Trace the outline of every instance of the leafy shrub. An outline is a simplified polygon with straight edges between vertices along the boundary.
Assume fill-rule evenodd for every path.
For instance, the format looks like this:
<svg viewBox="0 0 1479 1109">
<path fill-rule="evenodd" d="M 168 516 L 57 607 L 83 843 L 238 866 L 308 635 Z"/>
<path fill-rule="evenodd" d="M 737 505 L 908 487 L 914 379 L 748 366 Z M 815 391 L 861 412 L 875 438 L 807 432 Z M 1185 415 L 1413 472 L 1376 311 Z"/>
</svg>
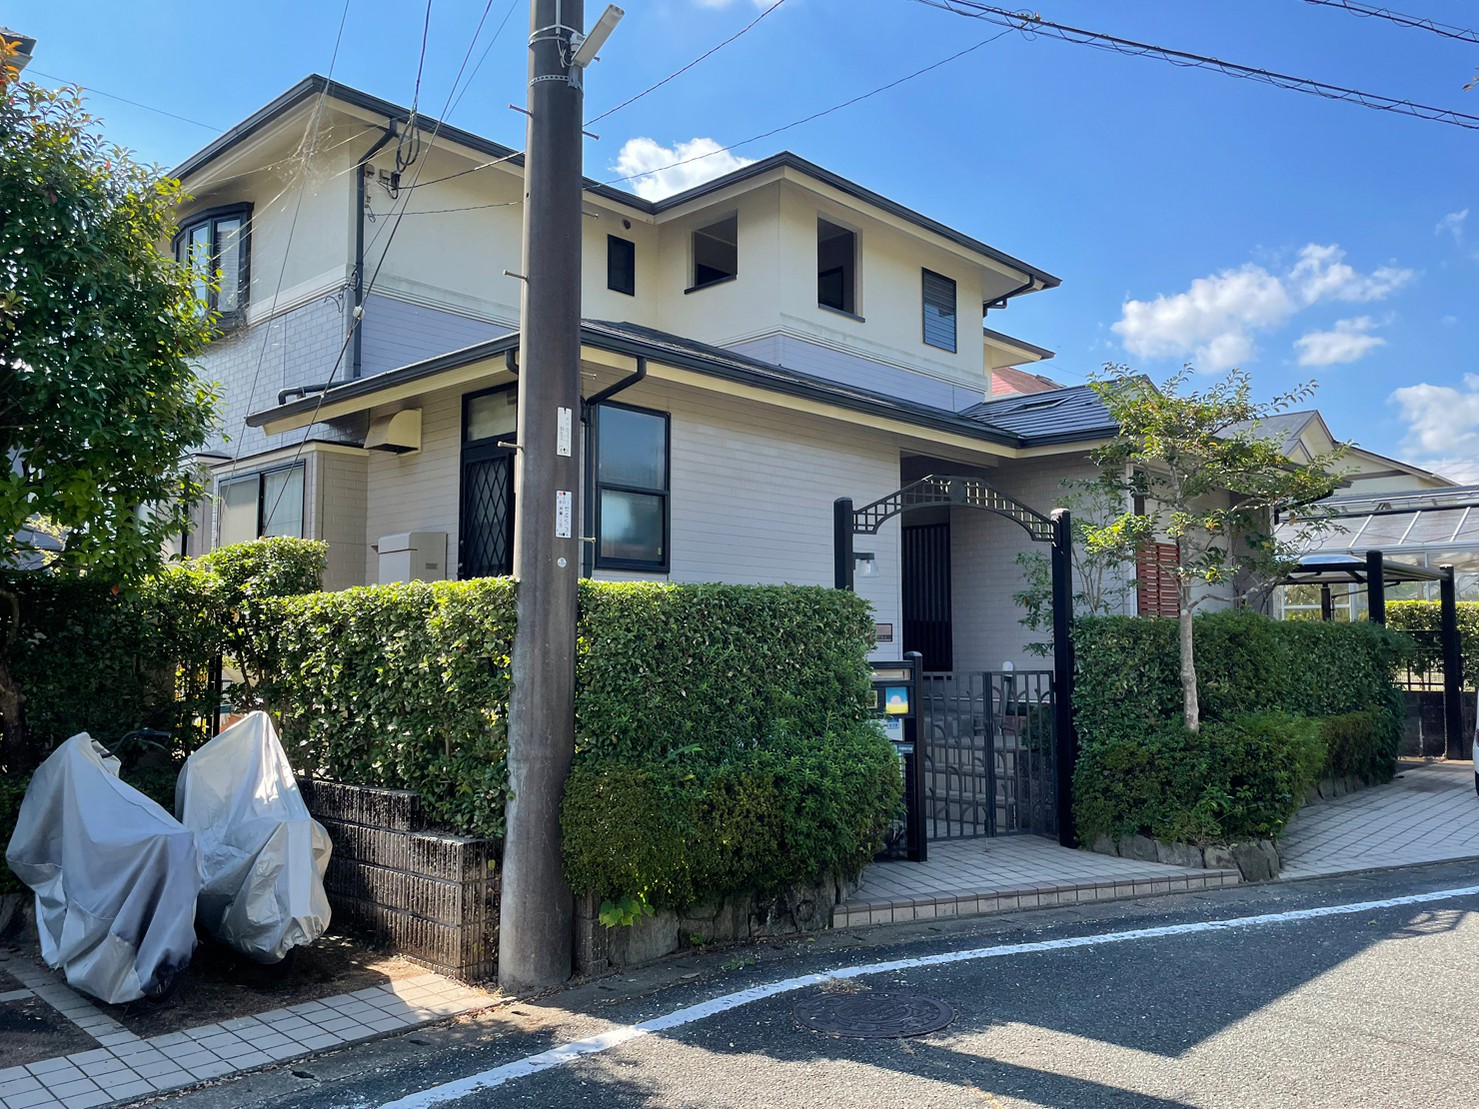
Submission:
<svg viewBox="0 0 1479 1109">
<path fill-rule="evenodd" d="M 680 907 L 749 891 L 768 892 L 835 874 L 854 874 L 872 857 L 902 800 L 898 761 L 889 743 L 871 723 L 858 722 L 816 738 L 776 733 L 757 747 L 720 762 L 685 766 L 683 760 L 628 762 L 609 757 L 579 757 L 568 782 L 562 812 L 566 873 L 572 888 L 611 898 L 625 897 L 659 909 Z"/>
<path fill-rule="evenodd" d="M 1326 760 L 1320 778 L 1355 777 L 1369 783 L 1388 782 L 1393 776 L 1400 730 L 1393 727 L 1391 713 L 1377 711 L 1342 714 L 1321 718 L 1319 722 L 1327 751 Z"/>
<path fill-rule="evenodd" d="M 872 645 L 873 626 L 866 601 L 847 591 L 795 586 L 677 585 L 649 582 L 611 583 L 581 582 L 576 712 L 579 749 L 594 755 L 644 759 L 699 745 L 710 759 L 751 748 L 780 724 L 799 735 L 822 736 L 837 719 L 852 721 L 864 718 L 871 688 L 866 656 Z"/>
<path fill-rule="evenodd" d="M 1194 622 L 1202 719 L 1225 722 L 1247 712 L 1276 710 L 1314 717 L 1362 711 L 1397 712 L 1394 725 L 1400 724 L 1400 709 L 1391 698 L 1397 666 L 1412 650 L 1408 637 L 1375 625 L 1275 621 L 1249 611 L 1201 614 Z M 1157 732 L 1181 714 L 1177 621 L 1125 617 L 1085 617 L 1075 623 L 1077 663 L 1074 697 L 1076 723 L 1083 746 Z"/>
<path fill-rule="evenodd" d="M 0 862 L 3 862 L 3 855 L 13 833 L 20 806 L 29 782 L 29 776 L 0 777 Z M 0 865 L 0 895 L 21 891 L 26 889 L 7 865 Z"/>
<path fill-rule="evenodd" d="M 1175 724 L 1138 735 L 1124 735 L 1084 748 L 1073 782 L 1080 842 L 1139 834 L 1169 842 L 1210 843 L 1276 836 L 1301 804 L 1308 788 L 1316 782 L 1327 757 L 1318 722 L 1284 713 L 1246 714 L 1231 722 L 1206 722 L 1197 734 Z"/>
</svg>

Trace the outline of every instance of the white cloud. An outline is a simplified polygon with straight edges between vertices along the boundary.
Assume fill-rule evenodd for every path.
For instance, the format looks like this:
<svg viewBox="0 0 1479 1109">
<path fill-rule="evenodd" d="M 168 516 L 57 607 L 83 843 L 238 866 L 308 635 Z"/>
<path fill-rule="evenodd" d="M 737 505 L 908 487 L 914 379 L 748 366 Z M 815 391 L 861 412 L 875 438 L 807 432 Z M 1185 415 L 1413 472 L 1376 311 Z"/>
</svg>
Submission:
<svg viewBox="0 0 1479 1109">
<path fill-rule="evenodd" d="M 1442 317 L 1440 322 L 1446 326 L 1455 326 L 1459 321 L 1456 315 L 1449 314 Z"/>
<path fill-rule="evenodd" d="M 1450 234 L 1456 242 L 1463 242 L 1465 223 L 1470 210 L 1466 208 L 1460 211 L 1448 213 L 1435 225 L 1434 235 Z"/>
<path fill-rule="evenodd" d="M 720 144 L 711 138 L 700 137 L 665 148 L 651 138 L 639 137 L 629 140 L 623 145 L 614 164 L 615 172 L 623 177 L 634 177 L 629 183 L 633 191 L 645 199 L 656 200 L 685 190 L 752 163 L 754 159 L 747 159 L 721 149 Z"/>
<path fill-rule="evenodd" d="M 1288 275 L 1289 282 L 1308 305 L 1325 300 L 1337 300 L 1351 302 L 1368 302 L 1384 299 L 1416 277 L 1415 271 L 1389 266 L 1380 267 L 1368 275 L 1363 275 L 1344 262 L 1345 252 L 1336 245 L 1307 244 L 1299 253 L 1299 260 Z"/>
<path fill-rule="evenodd" d="M 1367 302 L 1385 299 L 1415 278 L 1415 271 L 1388 265 L 1363 274 L 1344 261 L 1345 253 L 1339 246 L 1310 243 L 1301 249 L 1293 266 L 1281 275 L 1253 263 L 1194 280 L 1186 291 L 1143 301 L 1131 299 L 1124 302 L 1121 319 L 1111 327 L 1130 353 L 1141 357 L 1188 357 L 1204 372 L 1219 372 L 1257 358 L 1256 336 L 1282 325 L 1301 310 L 1324 301 Z M 1366 349 L 1382 341 L 1368 335 Z"/>
<path fill-rule="evenodd" d="M 1299 353 L 1298 362 L 1301 366 L 1324 366 L 1354 362 L 1375 348 L 1386 344 L 1386 340 L 1369 333 L 1376 325 L 1370 316 L 1363 316 L 1337 321 L 1333 330 L 1309 332 L 1295 341 L 1294 346 Z"/>
<path fill-rule="evenodd" d="M 1389 401 L 1397 404 L 1407 425 L 1407 434 L 1402 448 L 1417 460 L 1415 464 L 1461 481 L 1479 481 L 1479 374 L 1465 374 L 1462 388 L 1422 383 L 1397 389 L 1389 396 Z"/>
</svg>

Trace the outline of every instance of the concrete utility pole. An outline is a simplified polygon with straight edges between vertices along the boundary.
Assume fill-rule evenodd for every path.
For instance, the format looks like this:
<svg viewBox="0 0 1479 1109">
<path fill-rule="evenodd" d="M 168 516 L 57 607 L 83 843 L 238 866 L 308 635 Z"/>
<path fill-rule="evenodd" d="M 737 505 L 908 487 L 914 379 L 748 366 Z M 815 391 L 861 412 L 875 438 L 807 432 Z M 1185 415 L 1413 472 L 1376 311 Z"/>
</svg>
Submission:
<svg viewBox="0 0 1479 1109">
<path fill-rule="evenodd" d="M 559 985 L 571 972 L 573 901 L 561 867 L 560 804 L 574 749 L 574 670 L 580 542 L 578 497 L 580 488 L 579 391 L 581 295 L 582 71 L 571 65 L 573 35 L 583 27 L 583 0 L 531 0 L 528 120 L 526 137 L 522 312 L 515 490 L 514 576 L 519 580 L 508 728 L 511 799 L 508 805 L 500 904 L 499 981 L 504 990 L 522 992 Z"/>
</svg>

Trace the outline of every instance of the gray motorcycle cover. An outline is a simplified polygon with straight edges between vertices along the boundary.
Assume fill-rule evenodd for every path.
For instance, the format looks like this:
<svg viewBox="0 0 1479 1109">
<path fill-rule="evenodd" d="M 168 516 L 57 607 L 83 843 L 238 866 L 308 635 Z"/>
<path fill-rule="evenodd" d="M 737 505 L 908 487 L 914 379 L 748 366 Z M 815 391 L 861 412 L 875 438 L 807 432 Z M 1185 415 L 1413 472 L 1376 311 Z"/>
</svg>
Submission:
<svg viewBox="0 0 1479 1109">
<path fill-rule="evenodd" d="M 119 762 L 85 732 L 69 739 L 38 768 L 29 783 L 5 857 L 13 872 L 35 892 L 37 921 L 42 955 L 49 966 L 62 968 L 69 985 L 114 1005 L 164 993 L 189 962 L 195 943 L 194 921 L 200 882 L 194 835 L 158 805 L 118 778 Z"/>
<path fill-rule="evenodd" d="M 332 849 L 325 829 L 311 818 L 270 718 L 258 710 L 229 727 L 189 756 L 178 778 L 175 807 L 182 823 L 197 836 L 201 862 L 200 923 L 219 941 L 260 964 L 279 962 L 294 947 L 313 943 L 329 926 L 330 909 L 322 882 Z"/>
</svg>

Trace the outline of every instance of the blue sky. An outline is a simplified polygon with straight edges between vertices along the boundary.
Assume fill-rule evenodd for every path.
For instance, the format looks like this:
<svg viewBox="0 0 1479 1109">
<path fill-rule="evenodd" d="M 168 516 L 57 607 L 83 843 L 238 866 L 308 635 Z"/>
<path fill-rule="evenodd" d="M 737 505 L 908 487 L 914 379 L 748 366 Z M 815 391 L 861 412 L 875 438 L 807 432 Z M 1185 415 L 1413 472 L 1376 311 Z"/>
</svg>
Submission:
<svg viewBox="0 0 1479 1109">
<path fill-rule="evenodd" d="M 987 323 L 1059 352 L 1043 371 L 1071 384 L 1111 361 L 1163 378 L 1189 359 L 1208 371 L 1241 365 L 1265 395 L 1314 378 L 1316 401 L 1339 438 L 1479 482 L 1479 133 L 1014 32 L 925 75 L 815 121 L 638 184 L 669 189 L 786 148 L 1061 276 L 1061 288 L 1021 299 Z M 585 153 L 587 174 L 605 180 L 778 128 L 943 59 L 996 34 L 997 28 L 908 0 L 786 0 L 741 38 L 669 84 L 599 123 Z M 171 111 L 217 129 L 230 126 L 312 71 L 328 72 L 341 7 L 337 0 L 192 5 L 136 0 L 125 4 L 12 3 L 6 24 L 40 40 L 32 70 Z M 1479 115 L 1479 89 L 1462 91 L 1479 67 L 1479 47 L 1301 0 L 1057 0 L 1036 10 L 1063 23 Z M 627 0 L 627 16 L 587 77 L 587 116 L 594 116 L 666 76 L 753 20 L 775 0 Z M 334 77 L 402 104 L 412 96 L 425 7 L 412 0 L 352 0 Z M 450 119 L 501 142 L 522 146 L 524 85 L 528 0 L 494 0 L 472 61 L 494 42 Z M 111 137 L 149 160 L 171 165 L 212 138 L 213 130 L 94 95 Z M 476 0 L 434 0 L 421 99 L 424 112 L 441 111 L 484 5 Z M 1467 0 L 1408 0 L 1400 9 L 1459 26 L 1479 26 L 1479 10 Z M 587 0 L 588 20 L 605 4 Z"/>
</svg>

